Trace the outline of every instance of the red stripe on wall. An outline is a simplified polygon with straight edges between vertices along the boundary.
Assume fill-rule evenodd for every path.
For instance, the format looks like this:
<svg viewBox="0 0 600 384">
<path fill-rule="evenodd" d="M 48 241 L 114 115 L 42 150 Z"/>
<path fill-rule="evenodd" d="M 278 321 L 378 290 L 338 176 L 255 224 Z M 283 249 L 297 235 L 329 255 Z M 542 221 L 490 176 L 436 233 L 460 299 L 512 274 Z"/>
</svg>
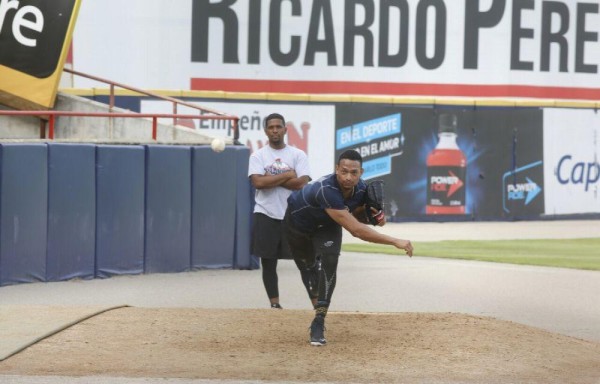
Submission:
<svg viewBox="0 0 600 384">
<path fill-rule="evenodd" d="M 365 82 L 319 81 L 252 80 L 238 79 L 191 78 L 191 90 L 238 92 L 262 92 L 307 94 L 346 94 L 369 95 L 420 96 L 490 97 L 517 97 L 563 99 L 600 100 L 600 88 L 581 88 L 516 85 L 482 85 L 460 84 L 432 84 Z"/>
</svg>

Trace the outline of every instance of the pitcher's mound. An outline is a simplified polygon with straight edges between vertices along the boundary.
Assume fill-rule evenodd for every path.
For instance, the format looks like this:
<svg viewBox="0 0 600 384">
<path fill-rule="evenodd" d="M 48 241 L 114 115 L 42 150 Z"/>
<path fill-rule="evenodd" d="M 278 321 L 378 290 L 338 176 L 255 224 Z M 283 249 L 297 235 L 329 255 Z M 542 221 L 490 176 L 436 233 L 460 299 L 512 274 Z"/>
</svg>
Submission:
<svg viewBox="0 0 600 384">
<path fill-rule="evenodd" d="M 458 382 L 463 383 L 598 383 L 600 379 L 600 344 L 551 333 L 530 327 L 489 318 L 455 314 L 395 313 L 378 314 L 329 312 L 326 323 L 327 347 L 313 347 L 308 344 L 308 329 L 313 315 L 312 311 L 286 310 L 238 310 L 175 308 L 140 308 L 126 307 L 103 313 L 80 323 L 38 343 L 0 363 L 0 374 L 33 375 L 100 376 L 219 379 L 315 382 L 374 383 L 415 382 L 440 383 Z"/>
</svg>

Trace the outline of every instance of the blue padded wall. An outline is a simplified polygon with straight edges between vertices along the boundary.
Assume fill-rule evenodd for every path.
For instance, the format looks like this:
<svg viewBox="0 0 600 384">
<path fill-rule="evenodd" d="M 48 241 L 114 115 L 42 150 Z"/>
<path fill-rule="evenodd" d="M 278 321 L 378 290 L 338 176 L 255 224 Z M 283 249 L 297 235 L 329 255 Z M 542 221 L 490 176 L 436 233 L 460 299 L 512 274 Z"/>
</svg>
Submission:
<svg viewBox="0 0 600 384">
<path fill-rule="evenodd" d="M 189 270 L 191 265 L 190 257 L 191 247 L 191 148 L 180 146 L 157 146 L 146 147 L 146 211 L 145 234 L 145 272 L 149 273 L 164 272 L 178 272 Z"/>
<path fill-rule="evenodd" d="M 97 146 L 96 175 L 96 203 L 97 210 L 96 233 L 96 277 L 108 277 L 112 275 L 144 273 L 144 225 L 145 173 L 145 148 L 141 146 L 109 146 Z"/>
<path fill-rule="evenodd" d="M 0 148 L 0 285 L 5 285 L 46 280 L 47 205 L 47 183 L 48 179 L 47 154 L 47 144 L 2 144 Z"/>
<path fill-rule="evenodd" d="M 0 285 L 40 281 L 59 281 L 78 278 L 108 277 L 117 274 L 179 272 L 195 268 L 259 268 L 256 259 L 249 252 L 251 212 L 253 199 L 247 175 L 249 148 L 229 146 L 223 153 L 215 153 L 207 146 L 122 146 L 83 144 L 52 144 L 0 144 Z"/>
<path fill-rule="evenodd" d="M 236 152 L 234 148 L 228 147 L 222 153 L 216 153 L 208 146 L 193 148 L 192 223 L 192 268 L 213 268 L 232 267 L 234 259 L 235 225 L 236 177 L 237 173 Z"/>
<path fill-rule="evenodd" d="M 84 278 L 94 278 L 96 209 L 95 202 L 95 159 L 96 145 L 74 144 L 48 144 L 48 230 L 47 263 L 46 278 L 50 281 L 66 280 L 77 277 Z"/>
<path fill-rule="evenodd" d="M 250 151 L 248 147 L 235 147 L 236 163 L 237 174 L 235 178 L 236 188 L 236 213 L 235 236 L 235 254 L 234 267 L 240 269 L 254 269 L 258 268 L 258 259 L 250 254 L 250 245 L 251 221 L 254 197 L 252 193 L 251 183 L 248 177 L 248 170 Z"/>
</svg>

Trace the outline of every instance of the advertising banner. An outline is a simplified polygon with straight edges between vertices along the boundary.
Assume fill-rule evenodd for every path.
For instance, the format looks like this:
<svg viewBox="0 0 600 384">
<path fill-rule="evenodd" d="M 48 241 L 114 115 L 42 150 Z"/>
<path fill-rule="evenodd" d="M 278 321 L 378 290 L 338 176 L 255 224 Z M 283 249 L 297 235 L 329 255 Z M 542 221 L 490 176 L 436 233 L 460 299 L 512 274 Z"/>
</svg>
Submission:
<svg viewBox="0 0 600 384">
<path fill-rule="evenodd" d="M 600 5 L 597 0 L 520 1 L 496 0 L 405 0 L 389 1 L 369 0 L 337 2 L 318 0 L 180 0 L 175 4 L 167 0 L 104 0 L 85 2 L 75 36 L 74 63 L 79 70 L 146 88 L 169 89 L 216 90 L 236 92 L 275 92 L 308 94 L 415 95 L 482 97 L 529 97 L 559 99 L 600 100 Z M 86 80 L 77 79 L 76 87 L 88 87 Z"/>
<path fill-rule="evenodd" d="M 308 156 L 313 179 L 334 171 L 334 153 L 335 105 L 278 104 L 231 102 L 207 102 L 201 101 L 201 106 L 233 114 L 239 117 L 240 142 L 250 148 L 251 152 L 267 144 L 267 138 L 264 132 L 263 123 L 264 118 L 274 112 L 282 114 L 286 118 L 287 136 L 287 143 L 306 152 Z M 232 137 L 230 121 L 212 120 L 198 120 L 187 122 L 200 132 L 212 136 Z M 172 106 L 171 102 L 143 100 L 141 104 L 141 110 L 145 113 L 172 113 Z M 197 114 L 196 110 L 181 107 L 178 112 L 182 114 Z"/>
<path fill-rule="evenodd" d="M 553 215 L 591 213 L 600 213 L 600 115 L 597 111 L 591 110 L 559 109 L 546 109 L 544 113 L 544 175 L 546 188 L 545 197 L 546 214 Z"/>
<path fill-rule="evenodd" d="M 385 181 L 386 203 L 386 215 L 392 220 L 428 217 L 432 220 L 512 218 L 538 217 L 544 213 L 544 183 L 542 138 L 542 111 L 538 109 L 516 109 L 512 108 L 476 109 L 389 106 L 383 105 L 341 104 L 337 106 L 336 123 L 336 156 L 348 149 L 355 149 L 363 155 L 364 179 L 381 179 Z"/>
<path fill-rule="evenodd" d="M 45 109 L 53 106 L 64 63 L 66 59 L 76 18 L 81 0 L 54 0 L 50 1 L 38 0 L 19 1 L 15 0 L 0 0 L 0 103 L 19 109 Z"/>
<path fill-rule="evenodd" d="M 600 116 L 595 110 L 558 108 L 518 107 L 474 107 L 470 106 L 400 105 L 376 103 L 351 103 L 317 104 L 253 101 L 210 101 L 189 97 L 187 101 L 240 116 L 240 142 L 254 151 L 267 143 L 262 127 L 264 117 L 273 112 L 281 112 L 287 119 L 287 143 L 307 152 L 314 179 L 334 171 L 336 160 L 342 152 L 349 149 L 358 151 L 363 156 L 364 180 L 382 179 L 385 183 L 386 215 L 390 221 L 417 220 L 499 220 L 530 219 L 566 215 L 597 215 L 600 211 Z M 116 99 L 123 107 L 146 112 L 171 113 L 171 103 L 129 96 Z M 212 136 L 232 137 L 231 124 L 225 121 L 197 120 L 183 124 Z M 182 108 L 181 113 L 198 113 Z"/>
</svg>

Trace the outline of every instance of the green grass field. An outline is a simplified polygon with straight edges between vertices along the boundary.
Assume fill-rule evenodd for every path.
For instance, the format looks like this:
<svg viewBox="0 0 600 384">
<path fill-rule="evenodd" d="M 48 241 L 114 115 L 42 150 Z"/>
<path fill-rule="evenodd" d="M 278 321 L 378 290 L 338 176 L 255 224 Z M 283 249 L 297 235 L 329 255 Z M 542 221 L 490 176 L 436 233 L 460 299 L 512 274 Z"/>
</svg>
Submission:
<svg viewBox="0 0 600 384">
<path fill-rule="evenodd" d="M 479 241 L 464 241 L 414 242 L 414 256 L 486 261 L 504 263 L 568 268 L 590 270 L 600 270 L 600 238 L 586 239 L 558 239 Z M 391 246 L 374 244 L 344 244 L 341 250 L 349 252 L 380 253 L 403 256 L 403 252 Z"/>
</svg>

